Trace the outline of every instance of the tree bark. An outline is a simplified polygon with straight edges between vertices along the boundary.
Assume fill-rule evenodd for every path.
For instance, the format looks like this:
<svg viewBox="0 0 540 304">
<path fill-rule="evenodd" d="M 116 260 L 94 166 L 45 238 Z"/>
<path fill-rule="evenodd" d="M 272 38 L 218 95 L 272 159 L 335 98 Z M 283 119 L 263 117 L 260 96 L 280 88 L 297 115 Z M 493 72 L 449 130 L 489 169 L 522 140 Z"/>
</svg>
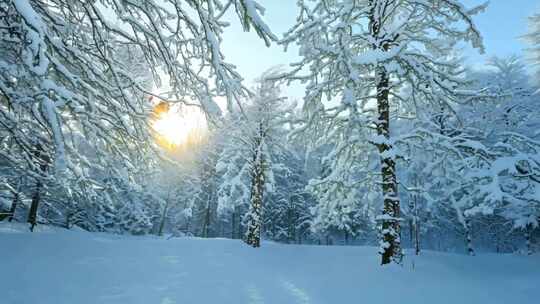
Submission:
<svg viewBox="0 0 540 304">
<path fill-rule="evenodd" d="M 413 206 L 412 211 L 413 209 L 413 219 L 412 224 L 414 236 L 414 241 L 415 255 L 419 255 L 420 251 L 419 230 L 419 222 L 418 201 L 418 196 L 414 195 L 412 202 Z"/>
<path fill-rule="evenodd" d="M 14 195 L 13 200 L 10 208 L 8 221 L 10 222 L 13 220 L 14 216 L 14 214 L 16 210 L 19 200 L 19 193 L 18 191 L 14 193 Z"/>
<path fill-rule="evenodd" d="M 418 255 L 420 254 L 420 247 L 419 232 L 420 226 L 419 228 L 418 216 L 415 221 L 415 254 Z"/>
<path fill-rule="evenodd" d="M 201 236 L 204 238 L 208 238 L 209 234 L 210 216 L 210 203 L 208 200 L 205 209 L 205 213 L 203 221 Z"/>
<path fill-rule="evenodd" d="M 31 205 L 28 216 L 27 222 L 30 223 L 30 230 L 32 233 L 37 223 L 37 215 L 41 198 L 40 192 L 43 185 L 42 181 L 38 178 L 36 181 L 36 187 L 32 199 Z M 49 156 L 45 154 L 42 146 L 38 143 L 35 148 L 34 155 L 39 162 L 40 174 L 45 174 L 48 168 L 50 161 Z"/>
<path fill-rule="evenodd" d="M 163 231 L 166 217 L 168 210 L 170 199 L 168 194 L 167 198 L 162 215 L 160 222 L 160 224 L 158 232 L 158 236 L 162 236 L 163 235 Z"/>
<path fill-rule="evenodd" d="M 532 226 L 531 224 L 527 224 L 525 230 L 525 235 L 526 245 L 527 255 L 532 255 L 533 253 L 531 241 L 532 230 Z"/>
<path fill-rule="evenodd" d="M 380 138 L 384 138 L 384 142 L 377 144 L 380 157 L 381 166 L 383 204 L 381 252 L 382 259 L 381 264 L 388 264 L 392 262 L 401 263 L 402 255 L 400 236 L 400 202 L 398 194 L 398 186 L 394 159 L 390 156 L 392 147 L 388 142 L 390 138 L 390 126 L 389 89 L 389 78 L 387 72 L 383 67 L 378 67 L 377 100 L 378 115 L 377 128 L 377 132 Z"/>
<path fill-rule="evenodd" d="M 290 243 L 295 243 L 296 239 L 297 239 L 296 234 L 296 221 L 293 202 L 291 198 L 289 196 L 289 207 L 287 211 L 288 233 L 287 242 Z"/>
<path fill-rule="evenodd" d="M 28 220 L 27 220 L 30 225 L 30 230 L 32 233 L 34 229 L 37 224 L 37 212 L 39 207 L 40 199 L 40 193 L 42 185 L 41 181 L 39 179 L 36 183 L 36 188 L 35 190 L 32 198 L 31 205 L 28 216 Z"/>
<path fill-rule="evenodd" d="M 379 152 L 381 165 L 383 208 L 381 220 L 382 224 L 381 237 L 381 264 L 384 265 L 392 262 L 401 263 L 402 255 L 400 236 L 400 202 L 398 194 L 398 186 L 394 159 L 391 155 L 392 146 L 389 142 L 390 136 L 390 120 L 389 87 L 390 81 L 389 76 L 386 70 L 381 64 L 376 67 L 376 85 L 378 118 L 376 122 L 377 132 L 380 141 L 376 144 Z M 384 12 L 386 8 L 385 6 L 381 12 L 376 12 L 377 9 L 381 9 L 379 5 L 386 6 L 391 3 L 377 3 L 377 1 L 371 0 L 368 3 L 370 7 L 369 24 L 370 34 L 373 39 L 373 49 L 387 52 L 398 37 L 387 37 L 385 33 L 380 34 L 384 21 Z"/>
<path fill-rule="evenodd" d="M 465 218 L 465 226 L 467 249 L 468 255 L 473 256 L 475 256 L 475 252 L 472 243 L 472 238 L 471 225 L 469 219 Z"/>
<path fill-rule="evenodd" d="M 231 239 L 235 239 L 236 219 L 236 208 L 234 208 L 231 214 Z"/>
<path fill-rule="evenodd" d="M 73 224 L 73 218 L 76 217 L 78 212 L 76 211 L 68 211 L 66 215 L 65 227 L 66 229 L 70 229 Z"/>
<path fill-rule="evenodd" d="M 255 248 L 260 247 L 260 243 L 262 228 L 262 208 L 265 180 L 265 161 L 263 153 L 263 141 L 265 137 L 265 126 L 263 122 L 260 122 L 258 126 L 258 131 L 256 136 L 254 139 L 254 148 L 252 160 L 252 171 L 251 176 L 252 180 L 250 198 L 251 205 L 250 206 L 248 222 L 245 242 Z"/>
<path fill-rule="evenodd" d="M 215 198 L 216 187 L 215 183 L 216 173 L 215 169 L 216 163 L 216 159 L 215 155 L 209 155 L 205 161 L 203 167 L 202 177 L 203 185 L 200 191 L 201 204 L 200 208 L 201 222 L 198 223 L 201 237 L 206 238 L 214 236 L 217 232 L 217 226 L 215 231 L 211 229 L 215 226 L 212 225 L 215 219 L 215 215 L 217 214 L 217 206 Z"/>
<path fill-rule="evenodd" d="M 260 247 L 261 229 L 262 223 L 262 208 L 264 185 L 264 177 L 263 162 L 260 150 L 254 158 L 254 166 L 253 170 L 251 193 L 249 217 L 247 228 L 246 243 L 254 247 Z"/>
</svg>

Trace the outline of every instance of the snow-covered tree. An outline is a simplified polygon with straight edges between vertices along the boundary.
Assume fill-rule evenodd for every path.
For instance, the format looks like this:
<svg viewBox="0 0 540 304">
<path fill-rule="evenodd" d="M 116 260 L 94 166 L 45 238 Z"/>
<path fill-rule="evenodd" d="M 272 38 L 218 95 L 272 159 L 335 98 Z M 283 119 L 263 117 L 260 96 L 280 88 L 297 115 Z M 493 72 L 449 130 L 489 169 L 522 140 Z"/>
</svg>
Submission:
<svg viewBox="0 0 540 304">
<path fill-rule="evenodd" d="M 254 247 L 259 247 L 263 226 L 263 204 L 266 194 L 273 190 L 275 182 L 274 177 L 275 168 L 280 165 L 276 156 L 280 154 L 281 143 L 284 139 L 282 129 L 287 117 L 288 109 L 284 102 L 284 98 L 280 96 L 279 83 L 271 78 L 276 75 L 276 69 L 271 69 L 261 76 L 256 87 L 252 98 L 242 105 L 242 112 L 230 117 L 234 123 L 227 126 L 226 133 L 231 139 L 223 143 L 223 152 L 217 164 L 218 171 L 223 178 L 218 193 L 219 210 L 234 212 L 240 206 L 248 204 L 248 210 L 242 220 L 245 226 L 245 242 Z"/>
<path fill-rule="evenodd" d="M 402 254 L 400 242 L 400 203 L 396 173 L 396 157 L 399 153 L 394 147 L 390 125 L 396 114 L 395 109 L 404 106 L 416 111 L 426 104 L 444 104 L 451 108 L 456 103 L 470 99 L 469 93 L 459 89 L 463 87 L 462 70 L 458 61 L 449 56 L 456 43 L 460 41 L 471 42 L 474 47 L 482 49 L 482 39 L 472 20 L 472 16 L 484 9 L 485 5 L 466 10 L 460 1 L 452 0 L 411 1 L 379 0 L 336 0 L 332 1 L 299 1 L 300 13 L 297 24 L 286 34 L 282 44 L 297 43 L 300 48 L 301 61 L 292 65 L 296 68 L 288 77 L 307 82 L 307 93 L 305 100 L 306 124 L 313 125 L 323 117 L 339 120 L 348 119 L 353 123 L 358 123 L 363 130 L 352 135 L 367 138 L 375 147 L 380 159 L 380 179 L 383 203 L 382 214 L 378 219 L 381 223 L 381 247 L 382 264 L 400 261 Z M 331 100 L 342 99 L 337 107 L 325 107 L 322 103 L 324 99 Z"/>
<path fill-rule="evenodd" d="M 328 235 L 336 233 L 343 233 L 346 239 L 350 236 L 355 237 L 366 231 L 374 217 L 372 200 L 376 194 L 370 172 L 366 169 L 370 168 L 370 164 L 373 160 L 370 156 L 367 140 L 361 137 L 363 133 L 355 128 L 356 122 L 351 124 L 349 120 L 340 121 L 332 119 L 325 128 L 330 131 L 319 138 L 315 146 L 332 147 L 329 152 L 322 160 L 322 171 L 319 176 L 310 180 L 307 189 L 317 201 L 317 205 L 313 207 L 312 231 L 317 234 Z"/>
<path fill-rule="evenodd" d="M 281 144 L 282 149 L 273 158 L 274 166 L 272 167 L 274 179 L 274 183 L 272 192 L 268 193 L 263 208 L 264 217 L 263 222 L 264 229 L 263 232 L 266 237 L 273 240 L 289 243 L 300 243 L 312 240 L 312 234 L 310 230 L 312 216 L 311 211 L 314 201 L 312 197 L 305 189 L 308 183 L 309 175 L 306 169 L 305 164 L 304 153 L 298 153 L 303 150 L 291 142 L 286 142 L 284 135 Z"/>
<path fill-rule="evenodd" d="M 253 0 L 205 1 L 170 0 L 162 1 L 63 1 L 10 0 L 0 2 L 0 129 L 3 146 L 7 145 L 8 149 L 0 148 L 0 158 L 26 179 L 33 180 L 34 187 L 28 220 L 34 227 L 43 193 L 48 188 L 57 186 L 67 188 L 61 191 L 73 198 L 102 197 L 106 181 L 115 181 L 115 176 L 128 172 L 127 182 L 136 184 L 135 170 L 155 163 L 155 150 L 149 125 L 149 117 L 153 106 L 146 101 L 151 93 L 150 80 L 159 88 L 163 79 L 168 79 L 172 94 L 157 97 L 171 102 L 195 104 L 211 116 L 217 116 L 220 111 L 213 98 L 217 96 L 227 97 L 229 108 L 246 94 L 240 76 L 230 64 L 225 61 L 220 49 L 227 11 L 234 10 L 246 31 L 253 29 L 267 44 L 276 39 L 262 19 L 263 8 Z"/>
<path fill-rule="evenodd" d="M 209 145 L 201 152 L 199 163 L 199 176 L 198 180 L 200 184 L 193 203 L 193 215 L 196 220 L 197 218 L 197 223 L 194 223 L 198 228 L 196 235 L 204 237 L 213 237 L 217 235 L 216 226 L 218 215 L 218 203 L 217 199 L 218 183 L 218 176 L 216 170 L 216 166 L 218 159 L 218 151 L 215 150 L 215 146 Z"/>
<path fill-rule="evenodd" d="M 534 229 L 538 228 L 539 206 L 535 194 L 539 186 L 538 173 L 538 135 L 537 128 L 540 122 L 538 118 L 538 100 L 534 94 L 536 89 L 530 85 L 525 67 L 517 57 L 513 56 L 508 58 L 493 58 L 490 62 L 492 70 L 474 75 L 478 79 L 477 84 L 489 93 L 490 98 L 463 109 L 464 117 L 475 128 L 482 129 L 486 136 L 483 143 L 489 150 L 489 166 L 482 171 L 476 173 L 477 183 L 470 196 L 475 197 L 478 203 L 478 207 L 468 212 L 478 211 L 499 216 L 508 220 L 512 223 L 513 229 L 523 230 L 527 240 Z"/>
<path fill-rule="evenodd" d="M 540 84 L 540 13 L 537 13 L 529 18 L 530 27 L 529 28 L 529 32 L 526 36 L 526 39 L 530 42 L 530 46 L 529 51 L 531 61 L 537 70 L 536 79 L 537 83 Z"/>
</svg>

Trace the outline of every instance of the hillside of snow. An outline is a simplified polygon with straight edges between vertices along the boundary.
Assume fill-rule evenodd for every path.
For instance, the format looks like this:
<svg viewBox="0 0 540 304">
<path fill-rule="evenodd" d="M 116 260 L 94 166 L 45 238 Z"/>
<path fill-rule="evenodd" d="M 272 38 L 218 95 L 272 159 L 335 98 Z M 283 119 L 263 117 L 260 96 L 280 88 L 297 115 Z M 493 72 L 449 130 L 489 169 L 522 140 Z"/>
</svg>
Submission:
<svg viewBox="0 0 540 304">
<path fill-rule="evenodd" d="M 266 242 L 261 249 L 253 249 L 236 240 L 215 239 L 138 237 L 109 235 L 39 227 L 36 233 L 26 232 L 25 225 L 0 223 L 0 259 L 2 266 L 0 274 L 0 303 L 5 304 L 203 304 L 344 304 L 348 303 L 455 304 L 538 303 L 538 293 L 540 286 L 540 256 L 481 254 L 475 257 L 426 251 L 419 257 L 407 256 L 403 266 L 380 267 L 375 247 L 337 247 L 284 245 Z"/>
</svg>

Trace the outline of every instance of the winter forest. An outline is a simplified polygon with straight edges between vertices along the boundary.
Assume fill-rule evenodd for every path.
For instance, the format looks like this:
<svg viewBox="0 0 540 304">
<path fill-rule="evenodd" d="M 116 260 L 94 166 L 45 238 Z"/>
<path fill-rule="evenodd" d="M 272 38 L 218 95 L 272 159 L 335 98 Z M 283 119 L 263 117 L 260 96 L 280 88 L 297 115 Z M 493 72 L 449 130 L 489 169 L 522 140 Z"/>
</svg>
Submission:
<svg viewBox="0 0 540 304">
<path fill-rule="evenodd" d="M 0 303 L 260 303 L 526 303 L 536 303 L 540 279 L 540 2 L 521 0 L 512 5 L 526 12 L 516 36 L 499 38 L 499 45 L 515 45 L 516 53 L 496 52 L 484 38 L 484 32 L 501 36 L 512 14 L 488 17 L 491 26 L 479 26 L 476 20 L 507 1 L 431 0 L 0 0 L 0 266 Z M 65 283 L 53 283 L 56 276 L 66 278 Z M 280 23 L 279 15 L 292 16 Z"/>
</svg>

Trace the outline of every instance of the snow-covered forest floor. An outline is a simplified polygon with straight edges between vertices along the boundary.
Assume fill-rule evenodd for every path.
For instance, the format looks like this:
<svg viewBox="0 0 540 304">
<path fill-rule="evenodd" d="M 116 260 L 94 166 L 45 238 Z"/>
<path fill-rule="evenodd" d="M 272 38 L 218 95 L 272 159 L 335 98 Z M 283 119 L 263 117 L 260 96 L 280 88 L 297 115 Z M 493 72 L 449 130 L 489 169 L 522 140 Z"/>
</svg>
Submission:
<svg viewBox="0 0 540 304">
<path fill-rule="evenodd" d="M 218 304 L 263 304 L 295 304 L 398 303 L 402 304 L 485 303 L 517 303 L 522 304 L 537 303 L 540 283 L 540 256 L 481 254 L 474 257 L 425 251 L 420 257 L 407 255 L 403 266 L 379 267 L 379 258 L 374 247 L 318 246 L 285 245 L 267 242 L 258 250 L 249 247 L 237 240 L 185 238 L 134 237 L 66 230 L 38 226 L 38 233 L 28 233 L 25 225 L 0 223 L 0 230 L 2 271 L 0 277 L 1 294 L 0 304 L 105 304 L 109 303 L 150 304 Z"/>
</svg>

